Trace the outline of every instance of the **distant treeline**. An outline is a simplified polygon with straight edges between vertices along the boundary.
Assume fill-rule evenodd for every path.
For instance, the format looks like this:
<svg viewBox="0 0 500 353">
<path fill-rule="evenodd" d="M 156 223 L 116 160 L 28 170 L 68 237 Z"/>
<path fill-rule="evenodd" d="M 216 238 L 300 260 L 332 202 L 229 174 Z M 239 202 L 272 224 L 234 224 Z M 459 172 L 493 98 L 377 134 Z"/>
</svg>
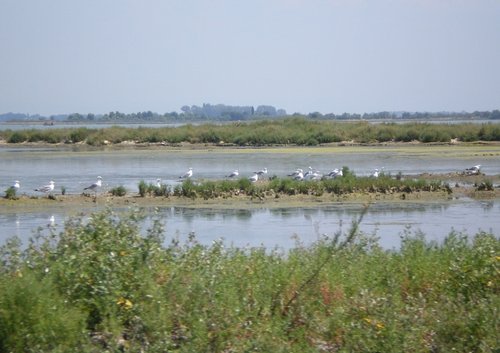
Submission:
<svg viewBox="0 0 500 353">
<path fill-rule="evenodd" d="M 500 119 L 500 110 L 486 111 L 462 112 L 383 112 L 359 114 L 355 113 L 332 114 L 334 113 L 323 114 L 318 112 L 313 112 L 306 115 L 298 113 L 289 115 L 284 109 L 278 109 L 269 105 L 261 105 L 256 108 L 252 106 L 231 106 L 222 104 L 212 105 L 207 103 L 200 106 L 182 106 L 181 113 L 173 112 L 161 114 L 150 111 L 131 113 L 124 113 L 117 111 L 104 114 L 97 114 L 91 113 L 85 114 L 77 113 L 46 116 L 12 113 L 0 114 L 0 121 L 44 121 L 48 120 L 57 121 L 86 122 L 131 122 L 172 123 L 214 121 L 226 122 L 231 121 L 242 121 L 272 119 L 281 119 L 285 117 L 303 117 L 314 120 L 416 120 L 420 121 L 431 120 L 447 120 L 462 119 L 480 120 Z"/>
<path fill-rule="evenodd" d="M 84 143 L 90 145 L 115 144 L 127 141 L 138 143 L 155 143 L 176 144 L 180 143 L 229 144 L 241 146 L 284 145 L 300 145 L 309 146 L 346 141 L 358 143 L 397 142 L 419 141 L 424 143 L 439 142 L 449 143 L 453 139 L 464 142 L 483 141 L 500 141 L 500 124 L 435 124 L 414 122 L 401 124 L 393 123 L 371 124 L 365 121 L 359 122 L 313 121 L 303 117 L 249 122 L 236 122 L 224 124 L 213 124 L 209 123 L 200 125 L 186 124 L 177 127 L 131 128 L 117 126 L 103 129 L 75 128 L 34 129 L 14 131 L 10 130 L 0 131 L 0 138 L 10 143 L 36 142 L 59 143 Z"/>
</svg>

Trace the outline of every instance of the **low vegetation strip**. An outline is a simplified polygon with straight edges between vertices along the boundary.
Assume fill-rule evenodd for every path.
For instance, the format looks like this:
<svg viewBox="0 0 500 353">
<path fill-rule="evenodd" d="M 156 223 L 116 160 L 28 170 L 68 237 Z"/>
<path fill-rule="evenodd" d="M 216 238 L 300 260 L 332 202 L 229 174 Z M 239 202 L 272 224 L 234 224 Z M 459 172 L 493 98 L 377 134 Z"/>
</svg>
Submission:
<svg viewBox="0 0 500 353">
<path fill-rule="evenodd" d="M 401 124 L 393 123 L 371 124 L 367 122 L 345 122 L 315 121 L 302 118 L 289 118 L 281 120 L 271 120 L 243 123 L 213 124 L 195 125 L 187 124 L 179 127 L 135 128 L 115 127 L 100 129 L 76 128 L 61 128 L 0 131 L 0 138 L 8 143 L 42 142 L 53 144 L 63 143 L 68 144 L 82 143 L 94 146 L 106 144 L 116 144 L 124 142 L 177 144 L 181 143 L 228 144 L 239 146 L 292 145 L 312 146 L 329 143 L 337 143 L 348 141 L 360 143 L 401 142 L 419 141 L 425 143 L 459 141 L 467 142 L 480 141 L 500 141 L 500 124 L 446 124 L 412 123 Z"/>
<path fill-rule="evenodd" d="M 175 240 L 165 246 L 162 223 L 155 221 L 145 235 L 140 232 L 141 213 L 115 214 L 108 210 L 93 215 L 87 220 L 75 218 L 68 221 L 60 234 L 38 235 L 24 248 L 13 238 L 0 249 L 0 352 L 251 352 L 495 352 L 498 348 L 500 286 L 498 281 L 500 242 L 493 234 L 481 233 L 472 236 L 451 232 L 441 244 L 426 241 L 420 234 L 405 234 L 398 252 L 380 249 L 375 238 L 358 232 L 359 218 L 346 233 L 339 232 L 325 237 L 310 247 L 298 246 L 286 254 L 272 249 L 227 247 L 219 240 L 208 246 L 200 245 L 193 236 L 184 243 Z"/>
<path fill-rule="evenodd" d="M 300 181 L 287 178 L 272 178 L 268 181 L 253 183 L 247 179 L 216 181 L 209 181 L 195 182 L 190 179 L 173 188 L 172 195 L 186 197 L 195 199 L 199 198 L 208 199 L 233 197 L 241 194 L 258 198 L 275 197 L 282 195 L 306 195 L 321 196 L 325 194 L 339 195 L 357 193 L 381 193 L 385 194 L 408 193 L 426 191 L 431 192 L 444 191 L 448 193 L 452 193 L 450 186 L 439 181 L 417 179 L 399 180 L 388 175 L 383 175 L 377 178 L 363 177 L 357 177 L 350 173 L 348 168 L 344 167 L 344 176 L 340 178 L 304 181 Z"/>
</svg>

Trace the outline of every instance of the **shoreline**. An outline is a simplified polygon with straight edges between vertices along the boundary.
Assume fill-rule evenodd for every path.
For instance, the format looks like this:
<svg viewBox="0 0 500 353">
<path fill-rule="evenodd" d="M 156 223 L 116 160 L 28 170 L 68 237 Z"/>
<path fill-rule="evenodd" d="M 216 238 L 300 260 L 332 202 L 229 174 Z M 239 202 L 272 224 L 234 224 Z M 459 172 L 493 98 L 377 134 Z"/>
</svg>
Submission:
<svg viewBox="0 0 500 353">
<path fill-rule="evenodd" d="M 387 193 L 375 192 L 357 192 L 341 195 L 326 193 L 320 196 L 310 195 L 296 195 L 274 194 L 261 197 L 254 197 L 242 194 L 206 199 L 199 197 L 193 199 L 182 196 L 155 197 L 151 196 L 142 197 L 136 193 L 123 196 L 113 196 L 109 194 L 103 194 L 96 197 L 82 194 L 60 195 L 54 195 L 54 199 L 46 197 L 34 197 L 23 195 L 14 200 L 0 198 L 0 212 L 4 213 L 15 212 L 27 212 L 48 209 L 64 209 L 74 211 L 109 207 L 114 208 L 134 208 L 179 207 L 203 209 L 238 209 L 320 207 L 325 206 L 347 204 L 358 206 L 368 205 L 373 203 L 404 204 L 448 202 L 471 200 L 488 201 L 500 199 L 500 188 L 496 187 L 491 191 L 477 191 L 473 186 L 451 186 L 452 194 L 443 190 L 435 191 L 417 191 L 408 193 L 402 192 Z"/>
</svg>

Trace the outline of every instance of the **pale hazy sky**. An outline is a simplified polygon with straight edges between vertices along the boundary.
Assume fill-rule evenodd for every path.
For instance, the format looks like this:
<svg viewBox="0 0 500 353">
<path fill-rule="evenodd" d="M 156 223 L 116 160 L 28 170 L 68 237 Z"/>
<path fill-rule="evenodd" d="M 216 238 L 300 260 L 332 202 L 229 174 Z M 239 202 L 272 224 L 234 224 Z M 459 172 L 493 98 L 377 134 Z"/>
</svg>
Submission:
<svg viewBox="0 0 500 353">
<path fill-rule="evenodd" d="M 390 111 L 464 111 L 500 109 L 500 0 L 158 0 L 0 0 L 0 113 L 15 112 L 34 114 L 132 112 L 151 110 L 160 113 L 179 111 L 182 105 L 222 104 L 233 105 L 272 105 L 288 112 L 355 113 Z"/>
</svg>

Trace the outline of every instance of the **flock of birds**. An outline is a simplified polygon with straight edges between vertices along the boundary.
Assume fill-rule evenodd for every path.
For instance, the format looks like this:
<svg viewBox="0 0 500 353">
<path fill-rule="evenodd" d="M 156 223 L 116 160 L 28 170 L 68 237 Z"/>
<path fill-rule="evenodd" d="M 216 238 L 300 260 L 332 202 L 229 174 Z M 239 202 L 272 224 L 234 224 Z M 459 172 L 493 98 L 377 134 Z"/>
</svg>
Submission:
<svg viewBox="0 0 500 353">
<path fill-rule="evenodd" d="M 48 184 L 35 189 L 34 190 L 34 191 L 41 192 L 47 194 L 49 194 L 54 190 L 55 186 L 55 182 L 51 180 Z M 90 191 L 97 192 L 97 191 L 102 185 L 102 177 L 98 176 L 96 182 L 83 189 L 85 191 Z M 17 190 L 21 188 L 20 180 L 16 180 L 12 186 L 9 188 Z"/>
<path fill-rule="evenodd" d="M 342 169 L 336 168 L 329 173 L 325 175 L 309 166 L 309 170 L 304 173 L 303 169 L 297 169 L 292 173 L 287 175 L 295 180 L 319 180 L 326 177 L 329 178 L 334 178 L 343 176 Z M 267 167 L 252 173 L 254 174 L 247 178 L 252 182 L 256 182 L 264 176 L 268 174 L 268 170 Z M 193 170 L 194 169 L 190 168 L 186 173 L 179 177 L 181 179 L 185 179 L 193 177 Z M 238 178 L 240 174 L 238 169 L 236 169 L 226 176 L 226 178 Z M 378 177 L 380 172 L 383 168 L 382 166 L 381 170 L 377 169 L 370 175 L 373 177 Z"/>
<path fill-rule="evenodd" d="M 332 179 L 343 176 L 343 172 L 341 168 L 335 168 L 327 174 L 323 174 L 309 166 L 306 172 L 302 169 L 299 168 L 292 173 L 287 175 L 293 179 L 298 181 L 305 180 L 320 180 L 324 178 Z M 247 179 L 254 183 L 269 173 L 267 168 L 264 168 L 255 172 Z M 96 182 L 82 189 L 85 191 L 90 191 L 96 193 L 102 186 L 102 177 L 98 176 Z M 33 191 L 49 194 L 54 190 L 55 185 L 54 181 L 51 180 L 48 184 L 35 189 Z M 480 174 L 481 165 L 477 165 L 465 169 L 463 174 L 468 175 L 476 175 Z M 190 168 L 178 178 L 181 180 L 189 179 L 193 177 L 193 168 Z M 384 167 L 375 169 L 369 176 L 373 178 L 378 178 L 383 171 Z M 234 179 L 239 177 L 240 174 L 238 169 L 237 168 L 226 176 L 226 178 Z M 21 187 L 20 181 L 16 180 L 10 188 L 17 190 Z M 161 179 L 156 179 L 156 186 L 161 188 Z"/>
</svg>

